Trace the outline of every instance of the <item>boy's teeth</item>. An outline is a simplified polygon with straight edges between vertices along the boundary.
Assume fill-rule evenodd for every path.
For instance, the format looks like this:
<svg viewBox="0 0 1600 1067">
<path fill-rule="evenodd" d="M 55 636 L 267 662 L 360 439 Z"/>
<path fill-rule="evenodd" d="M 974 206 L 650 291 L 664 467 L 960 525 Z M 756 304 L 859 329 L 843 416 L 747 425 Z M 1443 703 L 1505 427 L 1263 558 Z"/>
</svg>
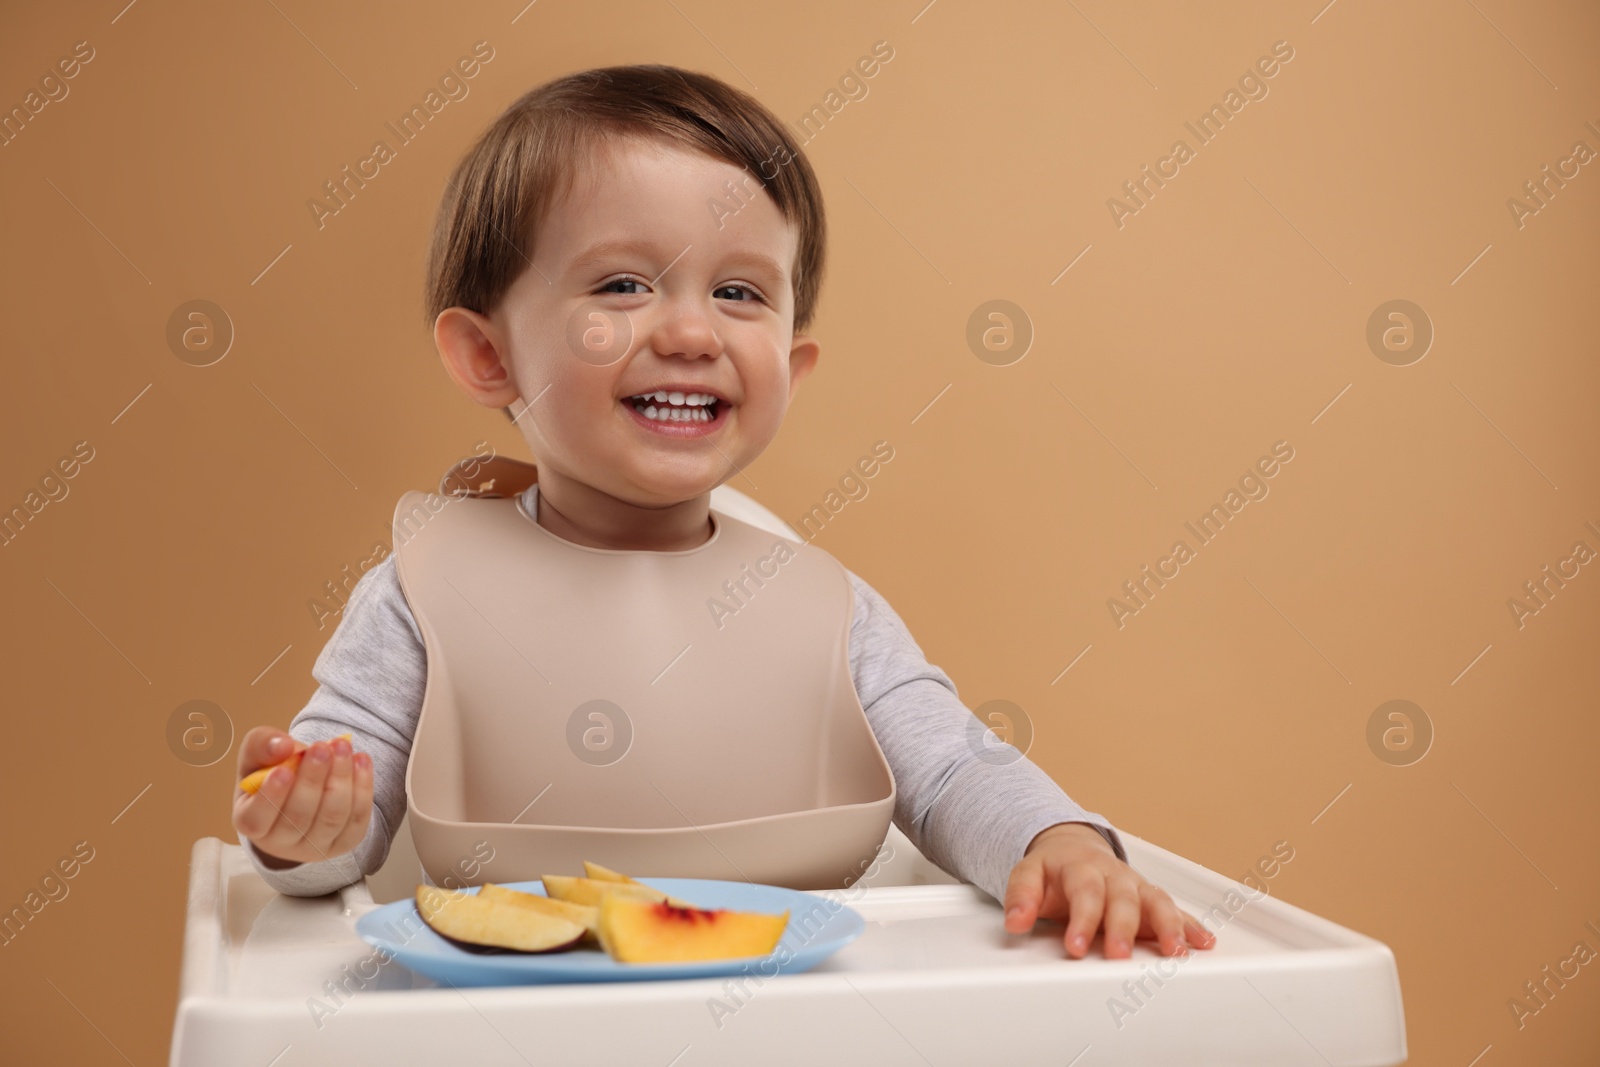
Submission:
<svg viewBox="0 0 1600 1067">
<path fill-rule="evenodd" d="M 628 401 L 639 413 L 652 420 L 664 422 L 711 422 L 714 417 L 711 409 L 721 403 L 712 394 L 673 392 L 658 390 L 653 393 L 641 394 L 630 397 Z"/>
<path fill-rule="evenodd" d="M 649 402 L 653 400 L 658 403 L 669 403 L 676 405 L 704 406 L 713 403 L 715 398 L 709 394 L 673 392 L 658 390 L 657 392 L 637 395 L 631 399 Z"/>
<path fill-rule="evenodd" d="M 701 421 L 710 421 L 711 415 L 702 407 L 676 407 L 664 406 L 658 407 L 653 404 L 643 408 L 642 413 L 648 418 L 658 421 L 668 422 Z"/>
</svg>

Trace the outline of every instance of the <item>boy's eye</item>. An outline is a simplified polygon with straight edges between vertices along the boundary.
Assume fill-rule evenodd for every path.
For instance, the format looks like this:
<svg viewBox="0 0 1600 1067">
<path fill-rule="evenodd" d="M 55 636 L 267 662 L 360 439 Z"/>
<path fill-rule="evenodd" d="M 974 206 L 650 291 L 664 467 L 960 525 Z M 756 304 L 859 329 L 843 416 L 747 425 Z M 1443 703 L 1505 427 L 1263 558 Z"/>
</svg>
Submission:
<svg viewBox="0 0 1600 1067">
<path fill-rule="evenodd" d="M 730 284 L 716 288 L 714 295 L 721 297 L 727 294 L 738 294 L 732 297 L 736 302 L 766 302 L 761 294 L 751 286 L 740 284 Z M 633 295 L 642 290 L 646 283 L 638 279 L 630 277 L 619 277 L 604 284 L 599 291 L 623 295 Z M 638 290 L 617 287 L 637 286 Z"/>
<path fill-rule="evenodd" d="M 634 293 L 624 290 L 613 289 L 614 286 L 622 286 L 631 285 L 642 286 L 644 283 L 636 279 L 627 277 L 623 277 L 612 280 L 602 287 L 601 291 L 619 293 L 623 295 L 634 295 Z"/>
<path fill-rule="evenodd" d="M 749 300 L 760 302 L 764 301 L 761 295 L 750 286 L 730 284 L 730 285 L 719 287 L 715 292 L 719 294 L 732 292 L 745 294 Z"/>
</svg>

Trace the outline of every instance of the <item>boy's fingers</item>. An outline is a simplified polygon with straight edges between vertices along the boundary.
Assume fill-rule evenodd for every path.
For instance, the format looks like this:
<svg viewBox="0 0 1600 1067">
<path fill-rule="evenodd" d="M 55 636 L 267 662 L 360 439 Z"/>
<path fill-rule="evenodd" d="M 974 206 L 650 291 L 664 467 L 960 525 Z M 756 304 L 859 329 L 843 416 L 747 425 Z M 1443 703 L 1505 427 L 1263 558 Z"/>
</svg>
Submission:
<svg viewBox="0 0 1600 1067">
<path fill-rule="evenodd" d="M 344 830 L 352 805 L 351 755 L 349 742 L 341 738 L 333 741 L 330 767 L 317 813 L 313 841 L 320 848 L 329 848 Z"/>
<path fill-rule="evenodd" d="M 370 756 L 355 753 L 352 757 L 352 808 L 344 830 L 329 848 L 329 855 L 340 855 L 353 849 L 365 839 L 370 821 L 373 804 L 373 791 L 372 770 Z"/>
<path fill-rule="evenodd" d="M 1139 888 L 1143 918 L 1140 929 L 1141 937 L 1147 933 L 1158 940 L 1161 953 L 1168 956 L 1185 955 L 1187 951 L 1182 919 L 1179 911 L 1168 893 L 1147 882 Z"/>
<path fill-rule="evenodd" d="M 1106 958 L 1128 958 L 1131 954 L 1132 943 L 1138 930 L 1140 919 L 1140 903 L 1138 883 L 1133 877 L 1113 874 L 1106 878 L 1106 898 L 1104 924 L 1105 937 L 1104 950 Z"/>
<path fill-rule="evenodd" d="M 297 768 L 281 767 L 269 770 L 257 794 L 236 793 L 233 817 L 235 829 L 265 853 L 310 862 L 348 852 L 363 840 L 370 824 L 373 789 L 371 756 L 355 754 L 348 739 L 338 738 L 309 745 L 283 732 L 260 726 L 247 747 L 241 742 L 241 772 L 257 769 L 246 757 L 252 758 L 262 767 L 273 767 L 295 751 L 303 752 Z M 281 742 L 275 750 L 270 744 L 275 739 Z M 269 756 L 261 763 L 263 751 Z"/>
<path fill-rule="evenodd" d="M 327 743 L 319 741 L 307 750 L 294 774 L 294 783 L 280 809 L 279 820 L 273 830 L 273 838 L 287 846 L 311 836 L 317 811 L 320 806 L 330 763 Z M 269 778 L 285 773 L 287 769 L 273 771 Z"/>
<path fill-rule="evenodd" d="M 237 766 L 241 778 L 257 769 L 280 762 L 291 754 L 295 746 L 295 740 L 285 732 L 269 727 L 262 726 L 251 729 L 241 741 Z"/>
<path fill-rule="evenodd" d="M 240 833 L 263 847 L 265 841 L 274 837 L 284 804 L 293 785 L 294 775 L 286 769 L 271 771 L 254 795 L 236 791 L 234 824 Z"/>
<path fill-rule="evenodd" d="M 1027 933 L 1035 923 L 1043 897 L 1045 872 L 1043 862 L 1034 857 L 1024 857 L 1013 870 L 1010 876 L 1005 896 L 1005 909 L 1004 928 L 1011 933 Z"/>
<path fill-rule="evenodd" d="M 1190 945 L 1204 949 L 1209 949 L 1215 946 L 1216 942 L 1215 935 L 1208 930 L 1193 916 L 1187 912 L 1179 910 L 1184 922 L 1186 939 Z"/>
<path fill-rule="evenodd" d="M 1067 870 L 1065 892 L 1069 902 L 1069 919 L 1064 939 L 1067 952 L 1075 958 L 1083 958 L 1099 927 L 1106 896 L 1106 878 L 1097 868 L 1086 866 L 1074 866 Z"/>
<path fill-rule="evenodd" d="M 259 846 L 275 855 L 284 856 L 284 850 L 301 837 L 285 820 L 284 810 L 295 784 L 296 775 L 286 767 L 271 771 L 256 794 L 245 802 L 253 806 L 265 827 L 254 839 Z"/>
</svg>

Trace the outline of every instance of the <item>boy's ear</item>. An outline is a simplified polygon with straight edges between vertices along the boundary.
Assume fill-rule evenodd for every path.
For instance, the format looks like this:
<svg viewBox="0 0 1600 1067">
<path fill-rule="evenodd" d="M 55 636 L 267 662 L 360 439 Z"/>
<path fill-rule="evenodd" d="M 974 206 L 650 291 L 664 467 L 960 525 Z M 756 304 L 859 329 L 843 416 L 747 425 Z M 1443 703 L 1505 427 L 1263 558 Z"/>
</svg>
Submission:
<svg viewBox="0 0 1600 1067">
<path fill-rule="evenodd" d="M 797 335 L 793 338 L 789 363 L 790 375 L 790 397 L 792 401 L 798 389 L 799 382 L 814 369 L 820 354 L 820 343 L 808 335 Z"/>
<path fill-rule="evenodd" d="M 435 322 L 434 341 L 447 371 L 464 393 L 477 403 L 486 407 L 505 408 L 520 396 L 500 352 L 505 340 L 488 318 L 468 308 L 450 307 L 441 312 Z"/>
</svg>

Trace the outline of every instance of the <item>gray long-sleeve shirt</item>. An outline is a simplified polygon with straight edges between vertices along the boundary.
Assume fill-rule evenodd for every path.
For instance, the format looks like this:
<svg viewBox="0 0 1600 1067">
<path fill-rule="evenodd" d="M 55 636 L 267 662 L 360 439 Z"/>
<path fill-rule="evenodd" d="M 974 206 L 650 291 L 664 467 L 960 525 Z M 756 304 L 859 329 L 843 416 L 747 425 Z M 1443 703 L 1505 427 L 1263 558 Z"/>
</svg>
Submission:
<svg viewBox="0 0 1600 1067">
<path fill-rule="evenodd" d="M 893 823 L 938 867 L 1002 900 L 1010 871 L 1039 831 L 1062 822 L 1093 824 L 1125 862 L 1126 851 L 1109 821 L 1073 802 L 1051 778 L 1019 752 L 974 732 L 975 717 L 960 701 L 951 678 L 927 660 L 896 613 L 874 589 L 847 568 L 856 595 L 848 653 L 856 692 L 897 784 Z M 405 773 L 425 691 L 426 648 L 402 590 L 392 554 L 364 574 L 353 589 L 339 623 L 312 668 L 319 687 L 289 725 L 289 734 L 307 744 L 349 732 L 356 748 L 373 759 L 374 809 L 369 831 L 352 852 L 278 870 L 264 866 L 250 841 L 241 842 L 266 883 L 283 894 L 306 897 L 332 892 L 380 869 L 406 808 Z M 536 484 L 526 491 L 526 512 L 536 514 Z"/>
</svg>

